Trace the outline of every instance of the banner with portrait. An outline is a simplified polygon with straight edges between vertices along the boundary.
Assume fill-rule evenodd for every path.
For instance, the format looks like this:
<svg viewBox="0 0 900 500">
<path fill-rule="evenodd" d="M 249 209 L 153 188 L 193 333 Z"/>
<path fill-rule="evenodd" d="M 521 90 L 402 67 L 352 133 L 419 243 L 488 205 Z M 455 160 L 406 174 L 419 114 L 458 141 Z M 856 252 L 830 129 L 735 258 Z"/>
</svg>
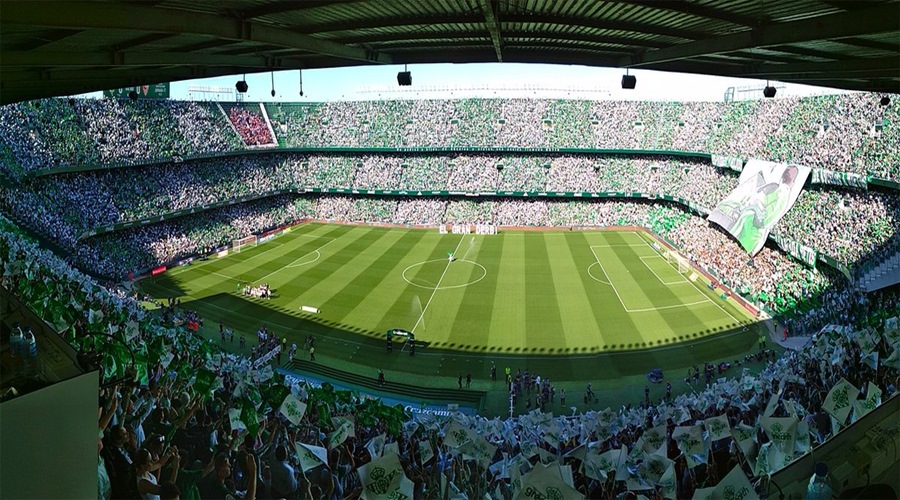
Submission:
<svg viewBox="0 0 900 500">
<path fill-rule="evenodd" d="M 725 199 L 720 202 L 707 219 L 717 224 L 734 236 L 745 250 L 752 255 L 757 253 L 763 246 L 770 231 L 794 204 L 810 174 L 811 169 L 803 166 L 750 159 L 746 164 L 740 176 L 738 185 Z"/>
</svg>

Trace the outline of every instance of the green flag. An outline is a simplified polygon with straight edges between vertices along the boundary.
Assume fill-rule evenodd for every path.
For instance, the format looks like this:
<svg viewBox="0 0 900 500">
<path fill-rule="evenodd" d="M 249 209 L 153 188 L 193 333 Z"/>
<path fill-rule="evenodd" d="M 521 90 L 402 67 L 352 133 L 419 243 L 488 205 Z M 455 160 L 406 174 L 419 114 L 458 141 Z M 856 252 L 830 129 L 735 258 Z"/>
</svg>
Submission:
<svg viewBox="0 0 900 500">
<path fill-rule="evenodd" d="M 272 384 L 266 391 L 265 401 L 274 409 L 279 408 L 290 393 L 290 389 L 281 384 Z"/>
<path fill-rule="evenodd" d="M 318 404 L 317 407 L 319 418 L 319 427 L 321 428 L 326 426 L 331 423 L 330 411 L 327 404 Z"/>
<path fill-rule="evenodd" d="M 214 372 L 204 369 L 200 369 L 197 373 L 194 384 L 194 390 L 203 398 L 208 397 L 212 385 L 216 378 L 216 374 Z"/>
<path fill-rule="evenodd" d="M 255 437 L 257 435 L 259 428 L 258 418 L 254 404 L 249 399 L 243 399 L 240 416 L 240 420 L 244 423 L 251 435 Z"/>
<path fill-rule="evenodd" d="M 115 356 L 114 357 L 111 353 L 107 353 L 103 355 L 101 362 L 101 366 L 103 367 L 103 378 L 107 381 L 111 380 L 116 377 L 118 367 Z"/>
<path fill-rule="evenodd" d="M 147 357 L 142 354 L 135 354 L 134 358 L 135 362 L 135 380 L 144 386 L 149 384 L 149 376 L 147 362 Z"/>
<path fill-rule="evenodd" d="M 109 348 L 109 352 L 115 357 L 116 365 L 116 377 L 124 377 L 127 367 L 131 365 L 131 356 L 126 347 L 117 342 L 109 344 L 103 344 Z"/>
</svg>

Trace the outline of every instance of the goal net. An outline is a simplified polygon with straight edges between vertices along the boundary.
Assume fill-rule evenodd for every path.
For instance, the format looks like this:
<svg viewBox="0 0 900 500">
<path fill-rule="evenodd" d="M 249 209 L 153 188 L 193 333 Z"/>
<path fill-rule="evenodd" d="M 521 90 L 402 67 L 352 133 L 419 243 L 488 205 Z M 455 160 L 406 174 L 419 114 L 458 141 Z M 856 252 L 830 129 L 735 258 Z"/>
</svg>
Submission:
<svg viewBox="0 0 900 500">
<path fill-rule="evenodd" d="M 256 246 L 257 242 L 257 236 L 254 235 L 243 238 L 233 240 L 232 247 L 233 252 L 240 252 L 243 247 L 249 247 Z"/>
<path fill-rule="evenodd" d="M 674 252 L 666 251 L 665 254 L 667 262 L 675 268 L 677 269 L 680 274 L 687 274 L 692 269 L 687 260 L 687 259 L 681 256 Z"/>
</svg>

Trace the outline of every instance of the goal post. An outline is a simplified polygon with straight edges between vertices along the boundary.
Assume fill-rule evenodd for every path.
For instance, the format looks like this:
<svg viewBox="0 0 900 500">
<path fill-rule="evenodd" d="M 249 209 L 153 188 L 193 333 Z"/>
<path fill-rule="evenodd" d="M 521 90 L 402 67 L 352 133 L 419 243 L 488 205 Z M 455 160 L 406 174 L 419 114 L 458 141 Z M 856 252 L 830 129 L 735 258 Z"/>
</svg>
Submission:
<svg viewBox="0 0 900 500">
<path fill-rule="evenodd" d="M 681 274 L 686 274 L 692 269 L 687 260 L 687 259 L 681 256 L 675 252 L 670 251 L 666 251 L 665 254 L 667 262 Z"/>
<path fill-rule="evenodd" d="M 257 236 L 254 235 L 242 238 L 233 240 L 232 247 L 233 252 L 240 252 L 243 247 L 251 246 L 256 246 L 257 242 Z"/>
</svg>

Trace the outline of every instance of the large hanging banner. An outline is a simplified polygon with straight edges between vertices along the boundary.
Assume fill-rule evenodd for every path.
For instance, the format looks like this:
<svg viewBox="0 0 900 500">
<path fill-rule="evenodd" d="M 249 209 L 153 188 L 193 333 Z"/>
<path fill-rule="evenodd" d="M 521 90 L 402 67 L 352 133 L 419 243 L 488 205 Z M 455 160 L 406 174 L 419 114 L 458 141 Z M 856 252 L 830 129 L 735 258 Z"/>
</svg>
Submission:
<svg viewBox="0 0 900 500">
<path fill-rule="evenodd" d="M 771 229 L 795 203 L 810 173 L 810 168 L 791 164 L 777 163 L 751 159 L 746 164 L 740 176 L 738 185 L 713 211 L 707 219 L 722 227 L 735 237 L 744 249 L 752 255 L 757 253 L 763 246 Z"/>
</svg>

